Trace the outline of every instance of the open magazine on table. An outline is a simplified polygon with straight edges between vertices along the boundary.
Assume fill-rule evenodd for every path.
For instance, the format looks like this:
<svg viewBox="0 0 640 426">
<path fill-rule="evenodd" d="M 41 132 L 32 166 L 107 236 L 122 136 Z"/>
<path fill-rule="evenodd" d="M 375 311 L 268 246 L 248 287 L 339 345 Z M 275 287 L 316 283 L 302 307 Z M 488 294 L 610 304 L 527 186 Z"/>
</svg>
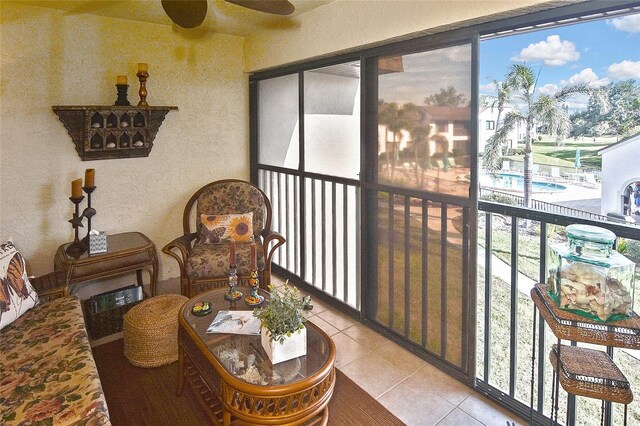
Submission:
<svg viewBox="0 0 640 426">
<path fill-rule="evenodd" d="M 253 311 L 234 311 L 220 310 L 207 330 L 207 333 L 222 333 L 235 334 L 256 335 L 260 335 L 260 320 L 253 316 Z"/>
</svg>

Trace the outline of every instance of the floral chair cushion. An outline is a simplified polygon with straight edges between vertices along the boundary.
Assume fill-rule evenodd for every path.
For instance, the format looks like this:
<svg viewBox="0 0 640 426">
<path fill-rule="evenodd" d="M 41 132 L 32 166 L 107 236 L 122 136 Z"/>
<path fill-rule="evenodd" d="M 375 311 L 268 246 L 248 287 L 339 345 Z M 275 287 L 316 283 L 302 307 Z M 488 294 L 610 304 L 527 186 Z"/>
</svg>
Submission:
<svg viewBox="0 0 640 426">
<path fill-rule="evenodd" d="M 0 332 L 0 424 L 10 425 L 110 425 L 108 410 L 87 336 L 79 300 L 74 297 L 64 297 L 35 307 Z"/>
<path fill-rule="evenodd" d="M 192 278 L 205 278 L 222 277 L 227 276 L 229 272 L 230 256 L 230 249 L 228 244 L 217 244 L 195 245 L 192 250 L 187 263 L 186 268 L 188 275 Z M 248 275 L 250 268 L 250 250 L 251 243 L 236 243 L 237 270 L 238 275 Z M 256 241 L 257 249 L 257 265 L 259 270 L 263 270 L 265 265 L 263 251 L 261 242 Z"/>
<path fill-rule="evenodd" d="M 223 182 L 211 186 L 201 193 L 197 201 L 196 218 L 197 230 L 200 231 L 202 226 L 201 215 L 218 215 L 237 214 L 249 212 L 253 212 L 253 234 L 258 235 L 264 229 L 265 213 L 265 203 L 262 195 L 260 191 L 249 183 L 241 182 Z"/>
</svg>

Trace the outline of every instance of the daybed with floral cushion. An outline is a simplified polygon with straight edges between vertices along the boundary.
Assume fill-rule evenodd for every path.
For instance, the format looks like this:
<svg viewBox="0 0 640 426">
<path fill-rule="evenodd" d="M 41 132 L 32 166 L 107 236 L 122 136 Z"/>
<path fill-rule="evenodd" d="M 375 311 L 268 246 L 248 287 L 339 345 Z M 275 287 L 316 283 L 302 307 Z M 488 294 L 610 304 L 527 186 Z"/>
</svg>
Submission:
<svg viewBox="0 0 640 426">
<path fill-rule="evenodd" d="M 89 343 L 80 303 L 76 297 L 58 297 L 64 294 L 64 287 L 57 284 L 61 278 L 64 284 L 64 274 L 56 273 L 37 279 L 28 280 L 24 271 L 24 262 L 18 252 L 6 251 L 13 246 L 10 240 L 0 245 L 0 320 L 2 327 L 0 331 L 0 425 L 110 425 L 108 410 Z M 25 282 L 19 283 L 21 275 Z"/>
</svg>

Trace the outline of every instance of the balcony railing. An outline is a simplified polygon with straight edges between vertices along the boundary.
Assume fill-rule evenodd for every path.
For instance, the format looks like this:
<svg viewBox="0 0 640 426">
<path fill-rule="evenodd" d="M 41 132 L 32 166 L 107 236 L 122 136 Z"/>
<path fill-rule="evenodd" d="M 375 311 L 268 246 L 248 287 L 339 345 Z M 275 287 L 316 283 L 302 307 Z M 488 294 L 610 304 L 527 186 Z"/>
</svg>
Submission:
<svg viewBox="0 0 640 426">
<path fill-rule="evenodd" d="M 309 173 L 301 174 L 297 171 L 261 165 L 258 175 L 258 184 L 271 200 L 274 220 L 271 227 L 287 237 L 287 244 L 275 254 L 274 263 L 279 271 L 287 276 L 297 277 L 310 286 L 330 296 L 338 302 L 357 310 L 361 308 L 359 262 L 354 262 L 359 256 L 360 247 L 359 218 L 357 214 L 359 210 L 360 190 L 357 181 Z"/>
<path fill-rule="evenodd" d="M 534 306 L 528 294 L 534 282 L 545 282 L 547 275 L 547 257 L 550 243 L 564 241 L 564 226 L 576 223 L 588 224 L 609 229 L 618 236 L 617 245 L 624 248 L 632 259 L 640 254 L 640 232 L 637 227 L 614 224 L 606 221 L 530 210 L 521 207 L 480 201 L 479 240 L 477 376 L 477 388 L 491 398 L 526 418 L 530 416 L 532 403 L 535 424 L 540 424 L 550 416 L 552 371 L 548 356 L 550 345 L 557 341 L 538 313 L 535 340 L 541 343 L 533 355 L 534 319 Z M 624 406 L 606 403 L 603 411 L 599 400 L 570 396 L 561 391 L 559 417 L 562 422 L 569 425 L 601 425 L 601 417 L 606 425 L 623 424 Z M 635 352 L 621 349 L 606 348 L 630 382 L 632 390 L 640 391 L 640 363 Z M 640 404 L 634 401 L 629 407 L 629 424 L 640 423 Z M 640 307 L 637 292 L 635 307 Z"/>
<path fill-rule="evenodd" d="M 629 257 L 640 258 L 640 231 L 639 227 L 613 223 L 598 215 L 582 215 L 569 211 L 554 212 L 544 211 L 548 206 L 538 205 L 538 210 L 531 210 L 520 206 L 481 201 L 479 205 L 478 236 L 477 317 L 477 390 L 525 418 L 530 417 L 532 404 L 535 424 L 547 423 L 550 415 L 552 370 L 548 358 L 549 346 L 557 341 L 537 312 L 535 335 L 536 341 L 544 343 L 536 346 L 535 363 L 532 362 L 534 310 L 529 291 L 535 282 L 546 282 L 549 245 L 564 238 L 564 226 L 576 223 L 588 224 L 611 229 L 618 237 L 618 247 L 626 247 Z M 274 213 L 274 228 L 288 237 L 286 248 L 279 250 L 274 262 L 279 272 L 303 282 L 330 297 L 331 302 L 355 310 L 361 309 L 359 264 L 360 260 L 359 210 L 360 189 L 357 181 L 289 170 L 275 167 L 261 166 L 258 173 L 258 183 L 272 201 Z M 599 401 L 569 396 L 561 390 L 559 420 L 569 425 L 601 425 L 601 406 Z M 631 383 L 632 391 L 640 391 L 640 356 L 632 351 L 607 349 Z M 623 424 L 623 407 L 618 404 L 605 404 L 603 418 L 606 425 Z M 629 404 L 629 424 L 640 424 L 640 403 Z"/>
</svg>

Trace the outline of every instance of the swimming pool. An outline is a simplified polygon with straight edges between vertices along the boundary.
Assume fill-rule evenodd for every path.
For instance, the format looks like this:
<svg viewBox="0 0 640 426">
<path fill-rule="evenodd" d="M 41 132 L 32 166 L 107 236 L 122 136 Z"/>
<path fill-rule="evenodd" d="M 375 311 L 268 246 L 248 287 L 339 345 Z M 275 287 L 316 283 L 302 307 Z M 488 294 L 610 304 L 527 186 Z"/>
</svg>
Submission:
<svg viewBox="0 0 640 426">
<path fill-rule="evenodd" d="M 524 192 L 524 179 L 522 175 L 506 173 L 500 173 L 496 174 L 480 174 L 480 186 L 499 190 Z M 544 181 L 532 180 L 532 190 L 535 192 L 558 192 L 566 190 L 568 188 L 563 185 Z"/>
</svg>

